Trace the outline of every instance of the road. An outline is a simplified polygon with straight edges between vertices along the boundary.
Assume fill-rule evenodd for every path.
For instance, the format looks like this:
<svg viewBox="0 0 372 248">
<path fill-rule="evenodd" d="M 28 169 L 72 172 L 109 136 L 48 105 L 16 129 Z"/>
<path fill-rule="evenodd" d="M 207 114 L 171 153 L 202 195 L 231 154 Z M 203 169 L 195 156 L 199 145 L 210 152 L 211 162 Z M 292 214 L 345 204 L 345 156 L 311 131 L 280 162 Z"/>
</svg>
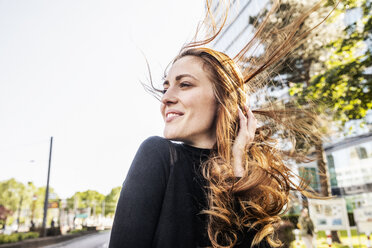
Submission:
<svg viewBox="0 0 372 248">
<path fill-rule="evenodd" d="M 52 245 L 42 247 L 45 248 L 107 248 L 109 243 L 110 234 L 109 230 L 104 232 L 96 233 L 95 234 L 91 234 L 77 238 L 67 241 Z"/>
</svg>

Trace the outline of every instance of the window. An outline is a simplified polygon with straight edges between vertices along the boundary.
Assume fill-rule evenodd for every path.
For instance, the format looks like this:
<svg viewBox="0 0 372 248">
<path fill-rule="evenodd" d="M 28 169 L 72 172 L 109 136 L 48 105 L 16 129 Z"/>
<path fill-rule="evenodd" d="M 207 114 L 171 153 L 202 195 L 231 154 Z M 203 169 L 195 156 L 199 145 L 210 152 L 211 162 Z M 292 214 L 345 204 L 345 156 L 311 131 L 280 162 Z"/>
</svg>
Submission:
<svg viewBox="0 0 372 248">
<path fill-rule="evenodd" d="M 331 187 L 336 187 L 337 185 L 337 180 L 335 168 L 333 155 L 331 154 L 329 155 L 327 155 L 328 168 L 329 172 L 330 178 Z"/>
<path fill-rule="evenodd" d="M 367 151 L 365 147 L 356 147 L 356 151 L 358 155 L 359 159 L 364 159 L 368 158 Z"/>
<path fill-rule="evenodd" d="M 317 169 L 312 167 L 301 167 L 300 169 L 299 167 L 299 172 L 300 176 L 304 178 L 309 184 L 310 188 L 311 186 L 314 190 L 318 190 L 320 189 L 320 185 L 319 180 L 317 173 Z"/>
</svg>

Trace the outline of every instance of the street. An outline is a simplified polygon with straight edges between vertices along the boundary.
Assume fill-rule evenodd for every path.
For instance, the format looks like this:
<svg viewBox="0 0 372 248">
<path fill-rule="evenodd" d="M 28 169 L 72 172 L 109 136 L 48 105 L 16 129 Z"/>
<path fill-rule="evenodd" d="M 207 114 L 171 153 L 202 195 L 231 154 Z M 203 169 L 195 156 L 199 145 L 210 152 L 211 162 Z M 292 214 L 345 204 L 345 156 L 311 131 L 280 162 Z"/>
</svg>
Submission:
<svg viewBox="0 0 372 248">
<path fill-rule="evenodd" d="M 105 232 L 97 233 L 96 234 L 92 234 L 77 238 L 67 241 L 52 245 L 42 247 L 45 248 L 64 248 L 62 247 L 71 248 L 107 248 L 109 243 L 110 234 L 109 230 Z"/>
</svg>

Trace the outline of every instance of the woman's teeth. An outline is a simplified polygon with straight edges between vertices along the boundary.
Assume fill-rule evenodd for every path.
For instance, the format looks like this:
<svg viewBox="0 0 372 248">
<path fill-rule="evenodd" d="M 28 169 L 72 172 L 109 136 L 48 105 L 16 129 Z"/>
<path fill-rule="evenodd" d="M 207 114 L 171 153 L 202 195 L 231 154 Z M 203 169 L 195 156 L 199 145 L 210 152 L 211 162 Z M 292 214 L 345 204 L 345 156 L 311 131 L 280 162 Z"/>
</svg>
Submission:
<svg viewBox="0 0 372 248">
<path fill-rule="evenodd" d="M 180 116 L 179 114 L 174 113 L 171 113 L 167 114 L 167 117 Z"/>
</svg>

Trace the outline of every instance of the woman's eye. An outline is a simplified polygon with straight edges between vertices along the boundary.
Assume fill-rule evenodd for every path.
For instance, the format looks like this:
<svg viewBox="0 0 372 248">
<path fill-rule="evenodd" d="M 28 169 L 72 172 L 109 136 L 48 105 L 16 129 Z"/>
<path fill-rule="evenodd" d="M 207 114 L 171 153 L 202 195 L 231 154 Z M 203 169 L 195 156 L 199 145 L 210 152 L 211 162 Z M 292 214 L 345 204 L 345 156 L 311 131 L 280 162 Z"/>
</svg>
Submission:
<svg viewBox="0 0 372 248">
<path fill-rule="evenodd" d="M 188 82 L 182 82 L 181 84 L 180 82 L 180 87 L 183 88 L 184 87 L 188 87 L 192 85 Z"/>
</svg>

